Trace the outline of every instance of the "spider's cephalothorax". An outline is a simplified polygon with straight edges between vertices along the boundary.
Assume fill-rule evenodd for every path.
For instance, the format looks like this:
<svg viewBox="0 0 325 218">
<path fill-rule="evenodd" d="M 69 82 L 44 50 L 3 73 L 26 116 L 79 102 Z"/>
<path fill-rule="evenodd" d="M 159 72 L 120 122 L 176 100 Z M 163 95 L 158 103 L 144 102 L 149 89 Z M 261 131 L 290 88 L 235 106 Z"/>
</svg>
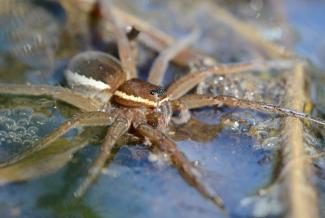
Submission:
<svg viewBox="0 0 325 218">
<path fill-rule="evenodd" d="M 148 122 L 153 126 L 163 128 L 167 126 L 171 116 L 171 106 L 165 89 L 161 87 L 136 78 L 126 80 L 126 75 L 119 62 L 112 56 L 103 52 L 93 51 L 87 51 L 89 52 L 81 53 L 73 58 L 65 74 L 68 83 L 71 88 L 92 98 L 99 99 L 103 104 L 107 104 L 110 99 L 117 105 L 132 108 L 139 108 L 146 117 Z"/>
</svg>

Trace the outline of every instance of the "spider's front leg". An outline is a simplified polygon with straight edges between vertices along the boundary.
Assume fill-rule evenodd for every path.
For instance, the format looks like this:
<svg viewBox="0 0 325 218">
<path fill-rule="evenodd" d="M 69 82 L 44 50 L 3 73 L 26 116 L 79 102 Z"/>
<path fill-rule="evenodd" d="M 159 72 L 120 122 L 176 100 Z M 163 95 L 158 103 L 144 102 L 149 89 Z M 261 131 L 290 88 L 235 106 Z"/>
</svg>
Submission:
<svg viewBox="0 0 325 218">
<path fill-rule="evenodd" d="M 74 195 L 76 197 L 82 197 L 91 185 L 98 177 L 100 175 L 101 171 L 110 155 L 112 150 L 116 144 L 117 140 L 125 133 L 127 132 L 130 127 L 132 121 L 133 113 L 127 110 L 120 113 L 112 124 L 108 129 L 106 136 L 101 146 L 101 152 L 96 159 L 90 168 L 87 176 L 75 192 Z"/>
<path fill-rule="evenodd" d="M 300 112 L 295 111 L 290 109 L 277 106 L 260 102 L 251 101 L 247 100 L 239 99 L 229 96 L 212 96 L 198 95 L 194 94 L 185 96 L 180 99 L 184 104 L 186 104 L 188 109 L 200 108 L 201 107 L 219 105 L 225 105 L 231 107 L 250 109 L 270 113 L 274 113 L 279 115 L 283 115 L 297 118 L 314 122 L 325 126 L 325 121 L 319 118 L 310 116 L 310 115 Z"/>
<path fill-rule="evenodd" d="M 87 112 L 78 115 L 66 121 L 59 127 L 52 132 L 47 136 L 43 138 L 39 141 L 30 149 L 23 153 L 13 157 L 13 158 L 5 162 L 0 163 L 0 167 L 5 167 L 13 164 L 27 157 L 32 154 L 49 146 L 55 141 L 66 133 L 73 128 L 81 126 L 106 126 L 112 124 L 116 117 L 114 113 L 111 115 L 105 112 Z"/>
<path fill-rule="evenodd" d="M 200 178 L 191 163 L 177 148 L 175 143 L 164 134 L 160 131 L 151 127 L 150 125 L 146 124 L 141 124 L 135 127 L 138 132 L 145 137 L 147 137 L 159 150 L 168 154 L 172 162 L 177 169 L 185 180 L 192 186 L 198 190 L 204 197 L 210 200 L 218 207 L 223 210 L 225 209 L 224 204 L 222 200 L 219 196 L 214 195 L 208 191 L 207 187 L 202 183 Z"/>
<path fill-rule="evenodd" d="M 95 111 L 99 109 L 102 105 L 102 103 L 98 101 L 82 95 L 69 89 L 61 87 L 56 86 L 44 85 L 31 85 L 9 84 L 0 84 L 0 94 L 7 95 L 11 95 L 34 96 L 48 96 L 58 100 L 60 100 L 72 105 L 84 111 Z"/>
</svg>

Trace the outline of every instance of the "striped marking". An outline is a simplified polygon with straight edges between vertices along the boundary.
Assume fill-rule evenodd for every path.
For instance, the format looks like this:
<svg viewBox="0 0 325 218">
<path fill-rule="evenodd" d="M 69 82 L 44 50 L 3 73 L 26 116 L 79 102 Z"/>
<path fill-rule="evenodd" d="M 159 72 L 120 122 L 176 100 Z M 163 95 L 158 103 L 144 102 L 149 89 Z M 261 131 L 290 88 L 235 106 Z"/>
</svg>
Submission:
<svg viewBox="0 0 325 218">
<path fill-rule="evenodd" d="M 115 95 L 123 99 L 139 103 L 142 103 L 146 105 L 154 107 L 158 107 L 164 102 L 168 101 L 170 99 L 167 97 L 161 100 L 156 102 L 151 100 L 136 96 L 132 95 L 129 95 L 123 92 L 117 90 L 114 94 Z"/>
<path fill-rule="evenodd" d="M 93 79 L 94 78 L 84 76 L 69 70 L 67 71 L 66 72 L 66 78 L 71 86 L 72 86 L 75 84 L 86 86 L 88 86 L 99 90 L 110 89 L 111 87 L 107 84 L 101 81 Z"/>
</svg>

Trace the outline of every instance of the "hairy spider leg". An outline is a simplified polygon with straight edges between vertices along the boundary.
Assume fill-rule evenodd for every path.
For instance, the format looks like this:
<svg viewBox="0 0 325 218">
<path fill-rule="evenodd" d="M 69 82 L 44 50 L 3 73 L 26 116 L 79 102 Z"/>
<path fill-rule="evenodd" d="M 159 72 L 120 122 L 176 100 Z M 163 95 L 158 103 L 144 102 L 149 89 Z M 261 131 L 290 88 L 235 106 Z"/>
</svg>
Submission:
<svg viewBox="0 0 325 218">
<path fill-rule="evenodd" d="M 66 88 L 54 86 L 46 85 L 29 85 L 7 84 L 0 84 L 0 93 L 3 94 L 13 95 L 32 96 L 48 96 L 61 101 L 65 102 L 74 106 L 84 111 L 95 111 L 102 107 L 102 102 L 90 98 L 85 96 Z"/>
<path fill-rule="evenodd" d="M 66 133 L 73 128 L 84 126 L 107 126 L 112 124 L 116 117 L 115 113 L 109 114 L 105 112 L 85 112 L 74 117 L 66 121 L 62 124 L 56 129 L 47 136 L 43 138 L 39 141 L 31 148 L 25 152 L 16 156 L 9 160 L 4 162 L 0 163 L 0 167 L 4 167 L 15 163 L 29 156 L 35 152 L 43 149 L 49 146 L 55 141 Z"/>
<path fill-rule="evenodd" d="M 321 125 L 325 126 L 325 121 L 321 119 L 314 117 L 304 113 L 295 111 L 290 109 L 277 106 L 260 102 L 251 101 L 247 100 L 239 99 L 229 96 L 214 96 L 216 97 L 201 95 L 197 95 L 188 95 L 181 98 L 184 104 L 186 104 L 189 109 L 199 108 L 207 106 L 221 105 L 225 105 L 231 107 L 250 109 L 265 112 L 288 116 L 310 121 L 314 122 Z"/>
<path fill-rule="evenodd" d="M 130 127 L 132 120 L 132 114 L 127 112 L 126 114 L 123 114 L 116 118 L 116 120 L 111 125 L 108 129 L 107 133 L 101 146 L 101 151 L 94 162 L 89 169 L 87 177 L 85 178 L 77 189 L 74 193 L 74 196 L 79 198 L 85 194 L 85 193 L 100 175 L 101 172 L 108 158 L 110 157 L 112 149 L 116 146 L 116 142 L 121 136 L 127 132 Z"/>
</svg>

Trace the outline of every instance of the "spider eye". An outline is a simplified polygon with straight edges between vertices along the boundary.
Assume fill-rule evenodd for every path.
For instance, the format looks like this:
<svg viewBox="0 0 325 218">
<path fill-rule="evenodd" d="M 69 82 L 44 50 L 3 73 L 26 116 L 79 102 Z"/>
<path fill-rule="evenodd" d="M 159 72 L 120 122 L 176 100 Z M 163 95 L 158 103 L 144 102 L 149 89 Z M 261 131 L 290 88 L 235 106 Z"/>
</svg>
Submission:
<svg viewBox="0 0 325 218">
<path fill-rule="evenodd" d="M 150 94 L 153 95 L 160 97 L 165 94 L 166 90 L 162 88 L 158 88 L 156 89 L 150 90 Z"/>
</svg>

